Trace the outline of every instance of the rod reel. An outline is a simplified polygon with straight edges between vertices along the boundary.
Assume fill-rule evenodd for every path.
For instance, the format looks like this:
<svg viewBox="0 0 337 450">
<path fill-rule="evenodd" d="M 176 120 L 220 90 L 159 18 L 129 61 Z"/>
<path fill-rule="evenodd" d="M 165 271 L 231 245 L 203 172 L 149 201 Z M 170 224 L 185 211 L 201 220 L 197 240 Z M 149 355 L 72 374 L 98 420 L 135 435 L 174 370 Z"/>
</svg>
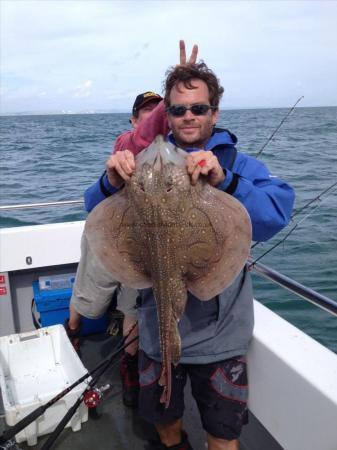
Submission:
<svg viewBox="0 0 337 450">
<path fill-rule="evenodd" d="M 87 391 L 84 395 L 83 401 L 86 406 L 90 409 L 96 408 L 101 402 L 101 400 L 105 392 L 111 388 L 111 384 L 108 384 L 104 385 L 99 388 L 94 388 L 90 390 Z"/>
</svg>

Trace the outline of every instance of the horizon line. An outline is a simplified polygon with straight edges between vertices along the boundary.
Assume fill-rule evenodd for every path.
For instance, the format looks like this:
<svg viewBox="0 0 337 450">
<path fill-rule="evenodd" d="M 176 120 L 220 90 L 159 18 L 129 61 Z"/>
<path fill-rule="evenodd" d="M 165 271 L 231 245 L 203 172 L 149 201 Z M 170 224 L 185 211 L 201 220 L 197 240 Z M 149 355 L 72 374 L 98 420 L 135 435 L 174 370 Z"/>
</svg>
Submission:
<svg viewBox="0 0 337 450">
<path fill-rule="evenodd" d="M 80 110 L 76 111 L 68 110 L 49 110 L 45 111 L 41 110 L 35 111 L 28 111 L 0 112 L 0 116 L 4 117 L 7 116 L 21 116 L 44 115 L 84 115 L 107 114 L 131 114 L 131 112 L 124 109 L 119 110 L 115 109 L 112 110 L 98 109 L 96 110 Z M 223 107 L 219 108 L 220 112 L 225 110 L 229 111 L 232 110 L 243 110 L 266 109 L 284 109 L 291 108 L 288 106 L 248 106 L 236 107 Z M 337 105 L 319 105 L 317 106 L 297 106 L 296 109 L 301 108 L 332 108 L 337 107 Z"/>
</svg>

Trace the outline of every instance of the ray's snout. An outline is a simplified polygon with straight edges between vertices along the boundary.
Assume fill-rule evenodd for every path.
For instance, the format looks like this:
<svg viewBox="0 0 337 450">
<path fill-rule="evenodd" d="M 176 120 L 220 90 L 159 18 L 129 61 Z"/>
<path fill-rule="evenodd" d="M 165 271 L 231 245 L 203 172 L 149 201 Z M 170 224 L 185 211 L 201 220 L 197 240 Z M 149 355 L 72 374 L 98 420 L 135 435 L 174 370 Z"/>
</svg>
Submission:
<svg viewBox="0 0 337 450">
<path fill-rule="evenodd" d="M 153 163 L 153 170 L 157 171 L 158 172 L 162 171 L 164 164 L 164 162 L 160 152 L 158 152 L 157 155 L 155 155 Z"/>
</svg>

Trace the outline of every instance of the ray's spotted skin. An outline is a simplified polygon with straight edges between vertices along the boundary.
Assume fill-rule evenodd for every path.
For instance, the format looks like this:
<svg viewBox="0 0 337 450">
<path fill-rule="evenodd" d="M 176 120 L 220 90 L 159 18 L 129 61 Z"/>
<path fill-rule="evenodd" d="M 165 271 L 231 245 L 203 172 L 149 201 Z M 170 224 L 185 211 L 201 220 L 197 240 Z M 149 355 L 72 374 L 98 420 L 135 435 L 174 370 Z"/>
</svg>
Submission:
<svg viewBox="0 0 337 450">
<path fill-rule="evenodd" d="M 138 288 L 152 287 L 156 298 L 162 359 L 162 370 L 159 382 L 163 387 L 161 402 L 169 405 L 171 390 L 171 363 L 178 364 L 181 352 L 181 346 L 178 323 L 184 313 L 188 291 L 201 300 L 210 300 L 229 286 L 242 269 L 249 253 L 251 238 L 251 223 L 245 208 L 233 197 L 212 187 L 201 177 L 195 186 L 191 185 L 185 162 L 186 152 L 163 140 L 162 136 L 157 136 L 154 142 L 136 158 L 136 170 L 129 184 L 119 193 L 100 203 L 88 217 L 85 229 L 89 245 L 109 272 L 121 282 L 131 287 Z"/>
</svg>

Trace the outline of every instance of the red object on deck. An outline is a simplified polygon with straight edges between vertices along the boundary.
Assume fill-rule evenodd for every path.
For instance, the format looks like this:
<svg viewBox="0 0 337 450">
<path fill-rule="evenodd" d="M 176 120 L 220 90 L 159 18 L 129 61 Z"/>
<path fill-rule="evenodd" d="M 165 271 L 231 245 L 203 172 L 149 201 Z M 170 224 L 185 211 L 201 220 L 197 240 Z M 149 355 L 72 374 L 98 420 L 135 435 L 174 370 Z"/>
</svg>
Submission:
<svg viewBox="0 0 337 450">
<path fill-rule="evenodd" d="M 86 392 L 84 396 L 84 401 L 85 405 L 89 408 L 94 408 L 98 406 L 100 402 L 100 396 L 98 392 L 94 390 L 89 390 L 91 391 Z"/>
</svg>

